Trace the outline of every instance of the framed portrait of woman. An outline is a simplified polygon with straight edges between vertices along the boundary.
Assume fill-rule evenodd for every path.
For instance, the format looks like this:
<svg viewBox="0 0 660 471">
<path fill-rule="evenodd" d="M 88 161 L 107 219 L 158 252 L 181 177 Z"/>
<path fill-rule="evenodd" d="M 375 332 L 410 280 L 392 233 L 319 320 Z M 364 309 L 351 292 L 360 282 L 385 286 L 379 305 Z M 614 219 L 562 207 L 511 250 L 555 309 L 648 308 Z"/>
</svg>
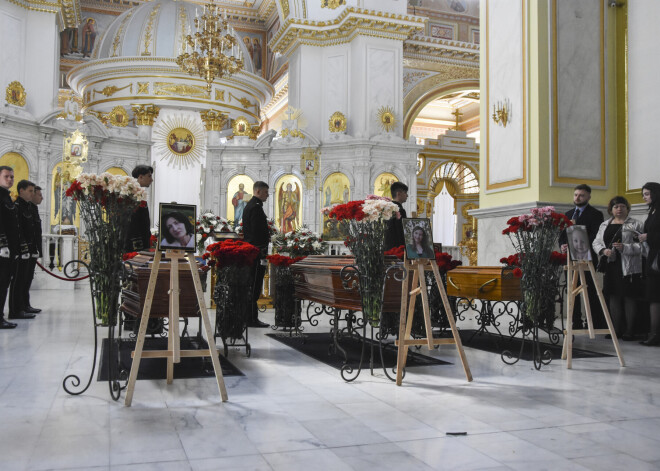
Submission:
<svg viewBox="0 0 660 471">
<path fill-rule="evenodd" d="M 158 250 L 181 250 L 187 252 L 194 252 L 196 244 L 196 206 L 172 203 L 160 203 L 159 212 L 159 225 Z"/>
<path fill-rule="evenodd" d="M 418 259 L 434 259 L 433 239 L 430 221 L 428 218 L 403 218 L 404 237 L 407 259 L 413 260 Z"/>
</svg>

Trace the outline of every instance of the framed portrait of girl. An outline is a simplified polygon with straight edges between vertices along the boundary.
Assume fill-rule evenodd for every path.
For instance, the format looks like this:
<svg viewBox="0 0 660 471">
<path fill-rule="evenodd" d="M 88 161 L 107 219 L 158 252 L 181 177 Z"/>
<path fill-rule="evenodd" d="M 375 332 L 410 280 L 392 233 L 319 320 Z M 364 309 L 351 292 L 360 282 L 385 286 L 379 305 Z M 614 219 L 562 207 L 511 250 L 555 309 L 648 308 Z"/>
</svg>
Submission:
<svg viewBox="0 0 660 471">
<path fill-rule="evenodd" d="M 428 218 L 403 218 L 404 237 L 407 259 L 413 260 L 416 259 L 434 259 L 433 239 L 430 221 Z"/>
</svg>

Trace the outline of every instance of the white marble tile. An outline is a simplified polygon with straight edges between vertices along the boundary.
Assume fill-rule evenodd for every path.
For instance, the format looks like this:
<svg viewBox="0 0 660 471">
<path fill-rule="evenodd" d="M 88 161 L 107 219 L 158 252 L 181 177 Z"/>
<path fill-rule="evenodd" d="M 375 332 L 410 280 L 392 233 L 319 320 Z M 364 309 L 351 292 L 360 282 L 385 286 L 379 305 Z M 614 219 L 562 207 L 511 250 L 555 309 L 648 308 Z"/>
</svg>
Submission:
<svg viewBox="0 0 660 471">
<path fill-rule="evenodd" d="M 307 471 L 311 469 L 315 471 L 346 471 L 354 469 L 326 448 L 319 450 L 314 450 L 267 454 L 263 456 L 274 471 Z"/>
</svg>

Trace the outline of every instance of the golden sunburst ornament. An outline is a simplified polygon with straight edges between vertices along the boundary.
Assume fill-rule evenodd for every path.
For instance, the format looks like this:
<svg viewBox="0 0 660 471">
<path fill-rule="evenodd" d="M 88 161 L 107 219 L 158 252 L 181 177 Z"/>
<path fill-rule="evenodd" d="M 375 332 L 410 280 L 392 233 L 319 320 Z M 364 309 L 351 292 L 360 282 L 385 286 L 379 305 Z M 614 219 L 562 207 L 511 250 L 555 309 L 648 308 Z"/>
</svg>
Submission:
<svg viewBox="0 0 660 471">
<path fill-rule="evenodd" d="M 202 125 L 190 116 L 184 115 L 178 115 L 168 117 L 159 122 L 154 128 L 153 132 L 155 139 L 154 150 L 156 154 L 161 156 L 161 160 L 167 160 L 168 165 L 187 168 L 192 165 L 200 161 L 203 152 L 202 147 L 204 136 L 204 131 Z"/>
<path fill-rule="evenodd" d="M 391 107 L 387 106 L 382 106 L 378 111 L 378 116 L 380 127 L 387 132 L 391 132 L 395 128 L 396 122 L 394 111 Z"/>
</svg>

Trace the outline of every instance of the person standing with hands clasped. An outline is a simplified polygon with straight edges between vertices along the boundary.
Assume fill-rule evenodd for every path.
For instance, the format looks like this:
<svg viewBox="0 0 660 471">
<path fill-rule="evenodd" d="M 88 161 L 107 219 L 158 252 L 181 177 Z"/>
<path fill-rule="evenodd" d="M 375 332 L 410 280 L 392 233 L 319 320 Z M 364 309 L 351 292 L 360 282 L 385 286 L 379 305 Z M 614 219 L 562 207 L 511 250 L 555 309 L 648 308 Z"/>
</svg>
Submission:
<svg viewBox="0 0 660 471">
<path fill-rule="evenodd" d="M 581 225 L 586 227 L 590 245 L 592 244 L 604 219 L 603 215 L 600 211 L 589 204 L 591 197 L 591 187 L 585 184 L 579 184 L 574 189 L 574 201 L 575 207 L 564 214 L 576 225 Z M 597 293 L 595 284 L 591 274 L 586 272 L 587 289 L 593 324 L 594 328 L 598 329 L 607 328 L 607 326 Z M 582 315 L 581 310 L 581 303 L 575 303 L 573 317 L 573 330 L 583 329 Z M 568 252 L 568 243 L 567 234 L 565 230 L 561 235 L 559 241 L 563 254 Z M 597 260 L 595 252 L 591 251 L 591 261 Z"/>
<path fill-rule="evenodd" d="M 641 279 L 642 267 L 642 247 L 637 236 L 642 230 L 643 226 L 641 222 L 628 216 L 630 209 L 630 203 L 622 196 L 616 196 L 609 201 L 608 212 L 612 217 L 602 223 L 593 244 L 593 249 L 602 257 L 607 257 L 607 261 L 604 276 L 603 292 L 609 296 L 609 310 L 617 337 L 623 340 L 633 340 L 634 334 L 636 307 L 636 299 L 640 296 L 643 284 Z M 626 331 L 621 332 L 624 326 Z"/>
<path fill-rule="evenodd" d="M 654 182 L 648 182 L 642 188 L 642 195 L 649 208 L 648 216 L 644 224 L 643 233 L 639 235 L 639 240 L 644 243 L 644 251 L 647 255 L 646 298 L 649 303 L 650 313 L 650 333 L 648 339 L 641 343 L 647 346 L 660 346 L 660 183 Z"/>
<path fill-rule="evenodd" d="M 403 203 L 407 202 L 408 196 L 408 186 L 400 182 L 394 182 L 391 186 L 390 190 L 392 195 L 392 202 L 396 204 L 399 208 L 400 218 L 395 217 L 386 222 L 386 226 L 384 247 L 384 251 L 387 251 L 393 248 L 405 245 L 405 241 L 402 218 L 407 218 L 406 211 L 403 207 Z"/>
<path fill-rule="evenodd" d="M 268 327 L 269 325 L 259 320 L 257 302 L 261 294 L 266 269 L 266 265 L 262 263 L 267 254 L 270 237 L 267 218 L 263 208 L 263 203 L 268 199 L 269 193 L 269 188 L 268 184 L 262 181 L 256 181 L 253 186 L 253 196 L 243 210 L 243 223 L 244 241 L 249 243 L 260 249 L 260 255 L 256 258 L 252 269 L 251 276 L 253 280 L 250 317 L 247 321 L 248 327 Z"/>
<path fill-rule="evenodd" d="M 15 271 L 15 259 L 18 255 L 19 251 L 19 236 L 18 209 L 12 200 L 9 191 L 14 182 L 14 172 L 12 168 L 8 166 L 0 166 L 0 329 L 11 329 L 15 328 L 17 324 L 5 320 L 4 309 L 11 280 Z"/>
</svg>

